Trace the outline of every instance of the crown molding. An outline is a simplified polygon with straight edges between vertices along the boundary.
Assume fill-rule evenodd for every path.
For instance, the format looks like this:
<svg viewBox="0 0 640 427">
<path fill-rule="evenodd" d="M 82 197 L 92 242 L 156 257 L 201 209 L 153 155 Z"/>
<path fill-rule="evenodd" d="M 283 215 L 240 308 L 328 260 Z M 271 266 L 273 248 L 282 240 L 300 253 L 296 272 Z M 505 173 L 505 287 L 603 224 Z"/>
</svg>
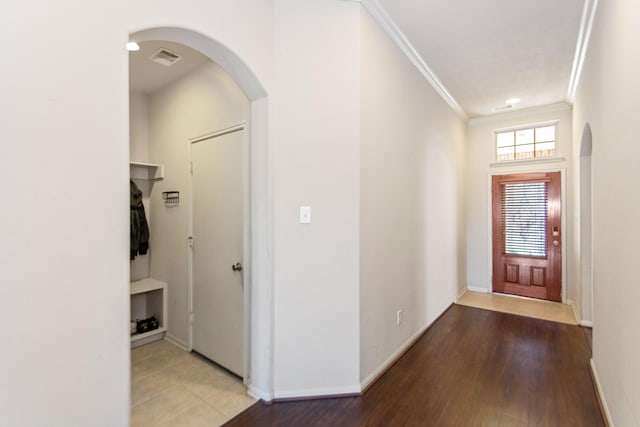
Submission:
<svg viewBox="0 0 640 427">
<path fill-rule="evenodd" d="M 569 104 L 574 102 L 577 89 L 590 38 L 598 2 L 598 0 L 585 0 L 578 36 L 572 69 L 568 87 L 567 98 Z"/>
<path fill-rule="evenodd" d="M 564 102 L 545 105 L 515 110 L 504 113 L 494 114 L 494 115 L 478 117 L 470 119 L 467 124 L 470 126 L 487 123 L 507 120 L 515 118 L 531 116 L 541 114 L 567 110 L 572 108 L 570 104 Z"/>
<path fill-rule="evenodd" d="M 387 33 L 423 76 L 443 99 L 456 113 L 461 118 L 465 121 L 468 121 L 468 116 L 455 99 L 449 92 L 413 46 L 377 0 L 360 0 L 360 2 L 369 13 Z"/>
</svg>

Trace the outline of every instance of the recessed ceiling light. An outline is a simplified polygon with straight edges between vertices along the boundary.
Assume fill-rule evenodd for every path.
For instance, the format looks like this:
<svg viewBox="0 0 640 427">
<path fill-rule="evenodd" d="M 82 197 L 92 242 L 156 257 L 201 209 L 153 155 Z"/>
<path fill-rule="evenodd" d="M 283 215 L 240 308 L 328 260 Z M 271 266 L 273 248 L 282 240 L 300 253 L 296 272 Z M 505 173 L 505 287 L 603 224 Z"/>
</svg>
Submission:
<svg viewBox="0 0 640 427">
<path fill-rule="evenodd" d="M 128 51 L 138 51 L 140 50 L 140 46 L 135 42 L 132 41 L 127 43 L 126 47 Z"/>
<path fill-rule="evenodd" d="M 514 98 L 516 97 L 505 100 L 505 103 L 511 105 L 519 103 L 521 101 L 520 98 Z"/>
</svg>

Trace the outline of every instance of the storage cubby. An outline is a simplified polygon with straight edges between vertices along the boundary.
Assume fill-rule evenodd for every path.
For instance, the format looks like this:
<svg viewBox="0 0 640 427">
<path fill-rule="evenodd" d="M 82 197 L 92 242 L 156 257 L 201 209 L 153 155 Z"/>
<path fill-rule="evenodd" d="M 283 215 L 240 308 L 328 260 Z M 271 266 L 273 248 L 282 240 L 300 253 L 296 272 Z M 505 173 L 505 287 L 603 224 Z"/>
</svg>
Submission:
<svg viewBox="0 0 640 427">
<path fill-rule="evenodd" d="M 131 335 L 131 346 L 134 348 L 155 341 L 163 339 L 166 331 L 167 317 L 167 283 L 151 278 L 147 278 L 135 282 L 131 282 L 130 289 L 131 299 L 130 303 L 131 309 L 131 320 L 145 319 L 154 315 L 159 323 L 159 328 L 144 333 Z"/>
</svg>

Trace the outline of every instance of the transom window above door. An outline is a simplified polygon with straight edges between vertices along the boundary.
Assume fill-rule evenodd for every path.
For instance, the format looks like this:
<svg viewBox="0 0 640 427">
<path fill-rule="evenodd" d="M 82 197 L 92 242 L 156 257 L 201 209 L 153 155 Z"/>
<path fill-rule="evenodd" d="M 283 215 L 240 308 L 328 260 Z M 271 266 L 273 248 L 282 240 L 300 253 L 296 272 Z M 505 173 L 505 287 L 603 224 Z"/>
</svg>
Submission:
<svg viewBox="0 0 640 427">
<path fill-rule="evenodd" d="M 496 160 L 499 162 L 503 161 L 526 160 L 548 157 L 554 157 L 556 153 L 556 123 L 548 123 L 529 127 L 522 127 L 504 130 L 495 131 L 496 139 Z"/>
</svg>

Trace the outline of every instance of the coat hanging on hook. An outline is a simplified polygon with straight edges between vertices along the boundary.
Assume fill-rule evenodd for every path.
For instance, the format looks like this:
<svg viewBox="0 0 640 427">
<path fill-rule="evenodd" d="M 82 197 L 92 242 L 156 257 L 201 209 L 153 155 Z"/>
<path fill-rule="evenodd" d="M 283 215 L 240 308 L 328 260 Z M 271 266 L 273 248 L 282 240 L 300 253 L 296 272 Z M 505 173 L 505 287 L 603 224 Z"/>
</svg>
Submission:
<svg viewBox="0 0 640 427">
<path fill-rule="evenodd" d="M 149 245 L 149 230 L 142 199 L 142 193 L 135 183 L 130 179 L 130 260 L 134 260 L 137 255 L 144 255 L 147 253 Z"/>
</svg>

